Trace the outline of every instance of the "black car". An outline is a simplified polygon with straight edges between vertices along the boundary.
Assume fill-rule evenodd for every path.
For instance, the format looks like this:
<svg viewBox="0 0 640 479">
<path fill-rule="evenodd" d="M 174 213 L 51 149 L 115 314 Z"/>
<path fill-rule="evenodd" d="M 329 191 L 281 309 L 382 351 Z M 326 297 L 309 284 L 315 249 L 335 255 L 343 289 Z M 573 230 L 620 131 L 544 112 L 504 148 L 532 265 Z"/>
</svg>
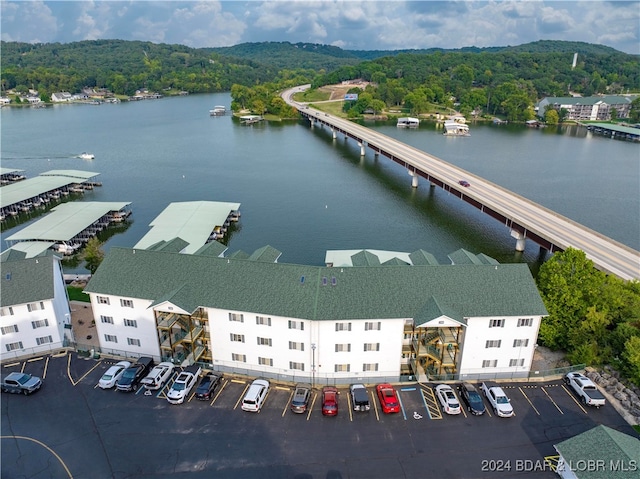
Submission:
<svg viewBox="0 0 640 479">
<path fill-rule="evenodd" d="M 459 394 L 466 406 L 468 411 L 475 415 L 480 415 L 484 414 L 486 410 L 483 400 L 481 396 L 473 385 L 469 383 L 464 382 L 458 386 Z"/>
<path fill-rule="evenodd" d="M 196 390 L 195 395 L 197 399 L 202 400 L 210 400 L 221 381 L 222 376 L 213 374 L 214 373 L 210 372 L 205 374 L 202 379 Z"/>
<path fill-rule="evenodd" d="M 125 370 L 116 384 L 117 390 L 120 391 L 128 392 L 137 390 L 140 382 L 149 372 L 154 365 L 154 360 L 150 357 L 140 357 L 136 363 Z"/>
</svg>

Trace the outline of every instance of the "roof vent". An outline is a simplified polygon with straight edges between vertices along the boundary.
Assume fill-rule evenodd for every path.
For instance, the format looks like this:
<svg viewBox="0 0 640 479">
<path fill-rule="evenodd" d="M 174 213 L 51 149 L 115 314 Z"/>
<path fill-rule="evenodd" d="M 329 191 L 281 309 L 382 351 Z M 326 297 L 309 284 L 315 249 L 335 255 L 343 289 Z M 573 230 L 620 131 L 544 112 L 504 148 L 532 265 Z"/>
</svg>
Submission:
<svg viewBox="0 0 640 479">
<path fill-rule="evenodd" d="M 303 274 L 300 278 L 300 284 L 303 285 L 304 285 L 305 280 L 305 276 Z"/>
<path fill-rule="evenodd" d="M 328 277 L 324 276 L 322 278 L 322 285 L 325 286 L 328 284 L 327 278 Z"/>
<path fill-rule="evenodd" d="M 335 276 L 332 276 L 331 281 L 332 286 L 336 286 L 337 282 L 337 280 Z"/>
<path fill-rule="evenodd" d="M 11 273 L 6 273 L 5 278 L 8 281 L 12 280 L 11 279 Z"/>
</svg>

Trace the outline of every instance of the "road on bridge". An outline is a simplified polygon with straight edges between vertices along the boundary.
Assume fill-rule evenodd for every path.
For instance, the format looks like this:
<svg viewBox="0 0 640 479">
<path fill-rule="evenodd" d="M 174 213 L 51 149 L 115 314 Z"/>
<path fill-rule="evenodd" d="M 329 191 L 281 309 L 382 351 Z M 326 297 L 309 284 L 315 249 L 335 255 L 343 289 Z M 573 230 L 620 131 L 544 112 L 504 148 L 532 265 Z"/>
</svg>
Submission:
<svg viewBox="0 0 640 479">
<path fill-rule="evenodd" d="M 282 92 L 282 97 L 288 104 L 296 108 L 311 121 L 326 125 L 330 128 L 357 140 L 363 147 L 367 146 L 405 166 L 410 173 L 424 177 L 497 219 L 503 220 L 507 226 L 553 251 L 566 249 L 570 247 L 584 251 L 587 257 L 592 260 L 597 268 L 626 280 L 640 279 L 640 253 L 630 248 L 540 205 L 465 170 L 457 167 L 425 152 L 358 124 L 312 108 L 293 99 L 295 93 L 306 90 L 311 85 L 302 85 Z M 458 184 L 463 179 L 472 185 L 467 187 Z"/>
</svg>

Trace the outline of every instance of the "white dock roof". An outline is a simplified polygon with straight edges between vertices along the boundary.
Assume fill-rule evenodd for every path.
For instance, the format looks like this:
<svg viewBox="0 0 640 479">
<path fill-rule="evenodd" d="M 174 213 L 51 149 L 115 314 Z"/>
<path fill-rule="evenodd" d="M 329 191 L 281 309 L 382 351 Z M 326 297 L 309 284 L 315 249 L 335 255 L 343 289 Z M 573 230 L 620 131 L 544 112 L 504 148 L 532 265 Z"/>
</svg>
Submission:
<svg viewBox="0 0 640 479">
<path fill-rule="evenodd" d="M 10 249 L 20 251 L 26 253 L 25 258 L 29 258 L 34 257 L 39 255 L 47 250 L 55 244 L 55 242 L 47 241 L 27 241 L 23 242 L 20 242 L 14 245 Z"/>
<path fill-rule="evenodd" d="M 35 197 L 46 192 L 54 190 L 75 183 L 81 183 L 100 174 L 96 172 L 92 172 L 75 170 L 52 170 L 41 174 L 37 177 L 27 179 L 4 186 L 1 189 L 0 207 L 4 208 L 12 205 Z"/>
<path fill-rule="evenodd" d="M 238 211 L 240 203 L 200 201 L 172 203 L 150 223 L 151 229 L 133 248 L 146 249 L 161 241 L 169 241 L 178 237 L 190 244 L 183 251 L 188 254 L 193 254 L 206 243 L 211 233 L 216 226 L 222 226 L 232 211 Z"/>
<path fill-rule="evenodd" d="M 26 171 L 24 170 L 12 168 L 0 167 L 0 175 L 4 175 L 14 173 L 20 173 Z"/>
<path fill-rule="evenodd" d="M 380 263 L 383 263 L 392 259 L 396 258 L 408 264 L 412 264 L 409 253 L 382 250 L 368 249 L 356 249 L 354 250 L 327 250 L 325 256 L 325 264 L 335 267 L 349 267 L 353 266 L 352 257 L 353 256 L 364 251 L 371 253 L 379 258 Z"/>
<path fill-rule="evenodd" d="M 126 207 L 131 202 L 67 202 L 59 205 L 52 209 L 51 213 L 7 238 L 6 241 L 69 241 L 103 216 L 112 211 L 118 211 Z"/>
</svg>

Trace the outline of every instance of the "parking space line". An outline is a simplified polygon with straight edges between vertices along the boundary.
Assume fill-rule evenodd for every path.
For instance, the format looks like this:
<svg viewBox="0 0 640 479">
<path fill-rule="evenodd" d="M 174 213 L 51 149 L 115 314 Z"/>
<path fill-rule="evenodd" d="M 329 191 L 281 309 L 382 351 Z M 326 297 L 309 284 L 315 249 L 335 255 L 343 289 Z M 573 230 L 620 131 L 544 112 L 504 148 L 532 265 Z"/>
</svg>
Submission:
<svg viewBox="0 0 640 479">
<path fill-rule="evenodd" d="M 547 387 L 541 387 L 542 391 L 544 392 L 561 414 L 565 414 L 549 394 L 547 393 L 546 388 Z"/>
<path fill-rule="evenodd" d="M 24 370 L 26 366 L 26 362 L 22 362 L 21 371 L 23 374 L 24 372 Z"/>
<path fill-rule="evenodd" d="M 372 404 L 376 414 L 376 418 L 378 422 L 380 419 L 380 418 L 377 406 L 376 405 L 376 399 L 374 395 L 373 391 L 370 391 L 371 398 L 371 404 Z"/>
<path fill-rule="evenodd" d="M 4 365 L 5 368 L 7 368 L 19 365 L 20 364 L 22 363 L 18 362 L 14 362 L 16 363 L 12 363 Z"/>
<path fill-rule="evenodd" d="M 247 383 L 246 382 L 242 380 L 232 379 L 231 382 L 243 384 Z"/>
<path fill-rule="evenodd" d="M 249 387 L 249 384 L 247 383 L 244 389 L 238 399 L 233 409 L 235 410 L 241 401 L 244 396 L 245 393 Z M 232 382 L 239 382 L 241 381 L 232 380 Z"/>
<path fill-rule="evenodd" d="M 288 391 L 290 390 L 290 388 L 281 386 L 275 386 L 274 389 Z"/>
<path fill-rule="evenodd" d="M 67 351 L 63 351 L 55 354 L 52 354 L 51 357 L 56 357 L 54 358 L 63 357 L 69 353 Z"/>
<path fill-rule="evenodd" d="M 295 390 L 292 390 L 288 400 L 287 399 L 287 403 L 286 403 L 282 413 L 282 417 L 284 417 L 294 393 L 295 393 Z M 287 388 L 283 388 L 281 389 L 288 390 Z"/>
<path fill-rule="evenodd" d="M 397 393 L 398 400 L 401 408 L 403 417 L 406 422 L 407 419 L 405 409 L 401 398 L 401 394 L 399 393 Z M 406 389 L 401 389 L 401 391 L 405 390 Z M 415 390 L 415 388 L 412 389 Z"/>
<path fill-rule="evenodd" d="M 50 358 L 51 357 L 47 357 L 45 361 L 45 367 L 44 365 L 43 375 L 42 379 L 46 379 L 47 369 L 48 371 L 48 365 Z"/>
<path fill-rule="evenodd" d="M 221 393 L 222 391 L 230 381 L 225 379 L 225 380 L 222 386 L 214 397 L 210 403 L 210 406 L 213 406 L 214 403 L 217 399 Z"/>
<path fill-rule="evenodd" d="M 24 436 L 0 436 L 0 439 L 19 439 L 31 441 L 41 446 L 51 453 L 59 462 L 67 474 L 70 479 L 74 478 L 65 462 L 62 459 L 56 452 L 44 443 L 40 441 L 30 437 Z"/>
<path fill-rule="evenodd" d="M 32 362 L 39 361 L 45 358 L 43 357 L 35 357 L 37 358 L 32 358 L 27 360 L 27 362 Z"/>
<path fill-rule="evenodd" d="M 67 370 L 68 376 L 73 386 L 75 386 L 79 383 L 103 362 L 100 359 L 95 365 L 76 381 L 71 377 L 70 368 L 70 362 L 68 362 L 68 365 Z M 71 354 L 67 357 L 71 358 Z"/>
<path fill-rule="evenodd" d="M 272 390 L 272 388 L 269 388 L 263 402 L 263 405 L 258 409 L 257 413 L 259 414 L 262 410 L 262 409 L 266 403 L 269 396 Z"/>
<path fill-rule="evenodd" d="M 351 423 L 353 420 L 353 413 L 351 401 L 351 395 L 349 392 L 347 395 L 348 404 L 349 416 Z"/>
<path fill-rule="evenodd" d="M 571 398 L 580 408 L 585 414 L 588 414 L 584 407 L 578 402 L 574 396 L 565 386 L 566 385 L 562 385 L 562 387 L 564 390 Z"/>
<path fill-rule="evenodd" d="M 307 415 L 307 421 L 309 421 L 311 414 L 314 405 L 317 397 L 317 393 L 314 392 L 314 396 L 310 407 Z"/>
<path fill-rule="evenodd" d="M 537 415 L 540 415 L 539 411 L 537 409 L 530 400 L 523 390 L 522 387 L 518 387 L 518 388 L 527 401 L 531 406 L 533 408 Z M 516 415 L 514 411 L 514 416 Z"/>
</svg>

